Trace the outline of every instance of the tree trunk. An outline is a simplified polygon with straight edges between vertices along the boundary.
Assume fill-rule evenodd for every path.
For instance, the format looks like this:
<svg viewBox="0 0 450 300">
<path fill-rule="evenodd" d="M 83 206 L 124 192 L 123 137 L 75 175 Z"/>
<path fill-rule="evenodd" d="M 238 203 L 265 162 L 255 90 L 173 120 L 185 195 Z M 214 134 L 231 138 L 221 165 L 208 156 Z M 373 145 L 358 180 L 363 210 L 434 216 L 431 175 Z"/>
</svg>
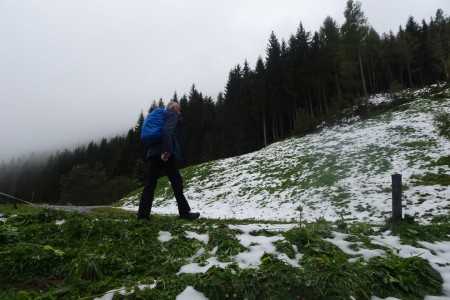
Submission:
<svg viewBox="0 0 450 300">
<path fill-rule="evenodd" d="M 338 98 L 341 99 L 342 99 L 342 93 L 339 81 L 338 74 L 336 67 L 336 66 L 337 65 L 333 64 L 334 73 L 335 77 L 336 86 L 338 94 Z"/>
<path fill-rule="evenodd" d="M 278 115 L 278 128 L 277 132 L 278 130 L 278 135 L 281 137 L 285 136 L 284 135 L 284 126 L 283 117 L 283 113 L 280 111 Z"/>
<path fill-rule="evenodd" d="M 403 77 L 403 73 L 401 65 L 399 68 L 400 68 L 400 81 L 402 88 L 404 86 Z"/>
<path fill-rule="evenodd" d="M 267 139 L 266 124 L 266 117 L 264 113 L 263 116 L 263 128 L 264 142 L 264 146 L 267 147 Z"/>
<path fill-rule="evenodd" d="M 314 118 L 314 114 L 312 104 L 312 100 L 311 91 L 312 90 L 308 89 L 308 99 L 310 114 L 310 116 Z"/>
<path fill-rule="evenodd" d="M 362 60 L 359 50 L 358 52 L 360 68 L 361 75 L 363 88 L 364 94 L 364 95 L 367 99 L 368 96 L 366 87 L 365 78 L 363 70 Z"/>
<path fill-rule="evenodd" d="M 274 113 L 272 113 L 272 131 L 273 139 L 275 142 L 278 138 L 276 124 L 276 114 Z"/>
<path fill-rule="evenodd" d="M 296 99 L 297 97 L 294 98 L 294 99 L 292 115 L 293 124 L 292 125 L 291 131 L 294 130 L 297 123 L 297 99 Z"/>
<path fill-rule="evenodd" d="M 362 61 L 361 56 L 359 51 L 358 50 L 359 61 L 361 74 L 363 87 L 364 94 L 365 100 L 366 110 L 367 114 L 369 113 L 368 96 L 366 86 L 363 69 Z"/>
<path fill-rule="evenodd" d="M 326 95 L 325 86 L 322 86 L 323 95 L 324 103 L 325 110 L 325 114 L 328 115 L 328 108 L 327 99 Z"/>
<path fill-rule="evenodd" d="M 410 63 L 407 63 L 407 71 L 410 85 L 411 88 L 413 85 L 411 71 L 410 67 Z"/>
<path fill-rule="evenodd" d="M 444 56 L 441 56 L 440 60 L 441 60 L 443 68 L 443 69 L 445 76 L 446 82 L 449 82 L 449 76 L 446 65 Z"/>
<path fill-rule="evenodd" d="M 320 116 L 323 116 L 324 115 L 323 112 L 321 97 L 320 93 L 320 89 L 319 87 L 317 91 L 318 95 L 318 99 L 319 109 Z"/>
</svg>

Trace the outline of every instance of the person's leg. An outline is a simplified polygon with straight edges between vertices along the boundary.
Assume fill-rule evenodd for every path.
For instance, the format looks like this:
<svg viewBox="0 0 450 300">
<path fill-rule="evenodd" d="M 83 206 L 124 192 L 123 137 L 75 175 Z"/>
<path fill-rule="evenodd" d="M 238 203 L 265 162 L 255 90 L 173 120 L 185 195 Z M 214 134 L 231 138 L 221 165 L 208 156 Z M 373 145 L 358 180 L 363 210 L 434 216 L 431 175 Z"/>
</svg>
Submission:
<svg viewBox="0 0 450 300">
<path fill-rule="evenodd" d="M 184 216 L 188 214 L 191 210 L 187 200 L 184 195 L 183 188 L 183 180 L 178 167 L 176 161 L 173 157 L 170 157 L 169 160 L 164 163 L 164 169 L 170 181 L 178 207 L 179 213 L 180 216 Z"/>
<path fill-rule="evenodd" d="M 148 180 L 141 195 L 138 212 L 138 218 L 145 218 L 143 219 L 149 218 L 154 198 L 154 194 L 157 184 L 158 177 L 162 169 L 162 162 L 159 157 L 149 158 L 149 175 Z"/>
</svg>

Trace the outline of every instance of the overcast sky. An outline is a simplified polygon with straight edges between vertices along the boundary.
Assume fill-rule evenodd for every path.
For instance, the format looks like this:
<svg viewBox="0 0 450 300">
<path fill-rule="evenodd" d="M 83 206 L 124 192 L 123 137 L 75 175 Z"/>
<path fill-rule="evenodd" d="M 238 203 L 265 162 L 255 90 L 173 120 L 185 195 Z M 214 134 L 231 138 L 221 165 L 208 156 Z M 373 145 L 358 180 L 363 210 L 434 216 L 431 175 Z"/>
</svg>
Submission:
<svg viewBox="0 0 450 300">
<path fill-rule="evenodd" d="M 215 99 L 219 92 L 224 90 L 229 71 L 246 60 L 253 69 L 259 55 L 264 58 L 270 33 L 274 32 L 278 39 L 287 41 L 296 31 L 301 21 L 306 31 L 318 31 L 326 17 L 330 16 L 342 26 L 346 0 L 163 0 L 0 0 L 0 161 L 37 151 L 52 151 L 127 132 L 136 123 L 139 113 L 148 109 L 152 101 L 162 99 L 166 102 L 176 91 L 179 97 L 188 93 L 193 83 L 200 92 Z M 397 32 L 400 25 L 404 25 L 410 15 L 420 22 L 423 18 L 428 22 L 440 7 L 447 17 L 450 10 L 450 0 L 361 0 L 362 8 L 369 23 L 378 33 Z"/>
</svg>

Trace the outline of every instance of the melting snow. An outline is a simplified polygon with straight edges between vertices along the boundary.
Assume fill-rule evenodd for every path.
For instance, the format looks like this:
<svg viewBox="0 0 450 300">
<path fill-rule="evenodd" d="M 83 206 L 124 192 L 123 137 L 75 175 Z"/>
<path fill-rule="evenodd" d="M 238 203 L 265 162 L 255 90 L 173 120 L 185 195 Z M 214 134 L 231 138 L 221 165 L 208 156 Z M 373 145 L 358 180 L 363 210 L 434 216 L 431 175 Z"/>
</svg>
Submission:
<svg viewBox="0 0 450 300">
<path fill-rule="evenodd" d="M 162 231 L 160 231 L 159 234 L 158 239 L 159 241 L 165 243 L 163 242 L 167 242 L 171 240 L 172 238 L 172 236 L 170 232 Z"/>
<path fill-rule="evenodd" d="M 203 293 L 196 291 L 193 287 L 189 286 L 181 293 L 181 294 L 176 297 L 176 300 L 206 300 L 209 299 L 205 297 Z"/>
<path fill-rule="evenodd" d="M 220 160 L 197 166 L 198 175 L 186 180 L 185 193 L 192 208 L 208 218 L 258 219 L 291 221 L 298 220 L 314 221 L 321 218 L 332 221 L 342 219 L 378 223 L 383 223 L 391 214 L 391 175 L 397 173 L 402 174 L 403 184 L 404 213 L 415 216 L 418 221 L 426 223 L 430 216 L 447 215 L 450 209 L 450 186 L 424 186 L 415 183 L 414 176 L 442 172 L 450 174 L 450 166 L 434 166 L 429 163 L 450 154 L 450 142 L 438 135 L 433 124 L 433 115 L 437 110 L 450 108 L 450 98 L 438 101 L 420 99 L 405 105 L 409 109 L 399 109 L 365 121 L 350 120 L 349 124 L 322 129 L 321 133 L 275 143 L 259 151 L 237 157 Z M 371 236 L 371 244 L 385 246 L 401 257 L 419 256 L 429 261 L 433 268 L 440 272 L 444 280 L 442 297 L 428 296 L 424 300 L 450 299 L 450 241 L 432 243 L 420 242 L 421 248 L 401 244 L 400 239 L 388 232 L 380 236 Z M 235 237 L 249 250 L 232 257 L 242 268 L 259 266 L 263 253 L 270 253 L 296 267 L 302 255 L 297 251 L 295 259 L 289 259 L 285 254 L 277 253 L 274 243 L 284 239 L 280 234 L 271 237 L 249 235 L 256 230 L 287 230 L 296 225 L 251 224 L 247 225 L 230 225 L 230 228 L 243 232 Z M 326 239 L 350 255 L 366 259 L 387 254 L 383 249 L 365 249 L 363 243 L 351 243 L 346 241 L 347 235 L 334 232 L 334 238 Z M 230 263 L 218 261 L 212 256 L 200 265 L 192 262 L 206 251 L 202 248 L 190 259 L 190 263 L 182 267 L 178 273 L 192 273 L 205 272 L 214 265 L 224 268 Z M 154 214 L 174 214 L 177 210 L 175 200 L 165 201 L 161 198 L 155 198 Z M 204 295 L 188 287 L 177 299 L 206 299 Z M 124 209 L 137 210 L 139 194 L 125 202 Z M 186 236 L 207 243 L 210 237 L 187 231 Z M 391 101 L 380 95 L 371 98 L 370 102 L 377 105 Z M 160 232 L 159 241 L 169 241 L 171 236 L 169 232 Z M 205 178 L 202 171 L 214 175 Z M 374 295 L 371 300 L 381 300 Z M 394 300 L 397 298 L 389 297 L 384 300 Z M 171 198 L 170 192 L 163 197 Z M 217 248 L 208 254 L 214 255 Z M 427 92 L 422 90 L 417 95 Z"/>
<path fill-rule="evenodd" d="M 221 218 L 279 220 L 287 221 L 300 219 L 312 221 L 322 218 L 333 221 L 343 218 L 350 220 L 381 223 L 391 215 L 391 175 L 397 173 L 402 174 L 404 190 L 403 197 L 405 204 L 404 213 L 411 215 L 424 222 L 431 216 L 438 214 L 448 214 L 450 205 L 450 186 L 425 186 L 417 184 L 413 176 L 428 173 L 450 173 L 450 166 L 433 166 L 429 163 L 450 154 L 450 141 L 438 135 L 433 123 L 433 116 L 436 111 L 450 108 L 450 99 L 439 101 L 420 99 L 404 105 L 409 109 L 399 109 L 371 119 L 324 129 L 318 134 L 313 134 L 276 143 L 256 152 L 236 157 L 210 162 L 196 167 L 197 175 L 185 180 L 185 193 L 192 208 L 208 218 Z M 168 191 L 164 196 L 170 200 L 155 197 L 153 212 L 160 214 L 173 214 L 177 211 L 176 202 Z M 139 195 L 127 201 L 123 208 L 137 211 Z M 387 102 L 383 96 L 371 98 L 372 102 Z M 203 176 L 204 171 L 214 176 Z"/>
</svg>

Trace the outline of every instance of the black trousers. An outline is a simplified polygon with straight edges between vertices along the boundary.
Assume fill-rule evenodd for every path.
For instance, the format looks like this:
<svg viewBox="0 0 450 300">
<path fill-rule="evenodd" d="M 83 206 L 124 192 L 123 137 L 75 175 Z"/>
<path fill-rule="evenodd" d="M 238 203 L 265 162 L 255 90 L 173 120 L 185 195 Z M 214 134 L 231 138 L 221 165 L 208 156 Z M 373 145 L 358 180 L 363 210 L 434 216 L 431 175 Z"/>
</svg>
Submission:
<svg viewBox="0 0 450 300">
<path fill-rule="evenodd" d="M 163 161 L 160 157 L 152 157 L 148 159 L 149 165 L 149 177 L 142 193 L 139 205 L 138 214 L 141 217 L 148 217 L 150 214 L 154 198 L 154 193 L 156 188 L 159 175 L 164 170 L 171 184 L 178 207 L 179 215 L 185 215 L 191 210 L 183 191 L 183 180 L 175 159 L 172 155 L 167 161 Z"/>
</svg>

